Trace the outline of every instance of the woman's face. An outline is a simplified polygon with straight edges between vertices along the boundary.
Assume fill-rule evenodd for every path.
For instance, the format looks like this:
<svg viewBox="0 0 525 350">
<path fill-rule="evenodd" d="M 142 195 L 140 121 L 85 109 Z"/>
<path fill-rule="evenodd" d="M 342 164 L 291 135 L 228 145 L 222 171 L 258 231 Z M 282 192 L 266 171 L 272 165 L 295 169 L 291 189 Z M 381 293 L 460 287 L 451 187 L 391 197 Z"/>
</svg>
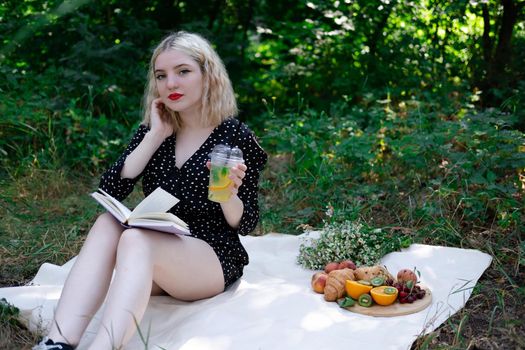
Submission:
<svg viewBox="0 0 525 350">
<path fill-rule="evenodd" d="M 200 112 L 203 86 L 203 76 L 199 65 L 189 55 L 177 50 L 168 50 L 159 54 L 155 61 L 154 68 L 154 72 L 157 90 L 162 101 L 169 110 L 178 112 L 182 115 L 190 113 L 196 113 Z"/>
</svg>

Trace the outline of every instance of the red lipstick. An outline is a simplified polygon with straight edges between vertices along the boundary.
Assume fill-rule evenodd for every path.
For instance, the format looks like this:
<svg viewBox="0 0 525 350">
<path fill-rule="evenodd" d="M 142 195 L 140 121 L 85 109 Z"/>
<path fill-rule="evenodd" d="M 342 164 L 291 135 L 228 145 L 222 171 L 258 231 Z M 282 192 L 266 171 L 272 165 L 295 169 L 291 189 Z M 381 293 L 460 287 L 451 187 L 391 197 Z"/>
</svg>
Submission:
<svg viewBox="0 0 525 350">
<path fill-rule="evenodd" d="M 182 94 L 177 93 L 173 93 L 168 96 L 168 97 L 170 100 L 175 101 L 179 99 L 184 95 Z"/>
</svg>

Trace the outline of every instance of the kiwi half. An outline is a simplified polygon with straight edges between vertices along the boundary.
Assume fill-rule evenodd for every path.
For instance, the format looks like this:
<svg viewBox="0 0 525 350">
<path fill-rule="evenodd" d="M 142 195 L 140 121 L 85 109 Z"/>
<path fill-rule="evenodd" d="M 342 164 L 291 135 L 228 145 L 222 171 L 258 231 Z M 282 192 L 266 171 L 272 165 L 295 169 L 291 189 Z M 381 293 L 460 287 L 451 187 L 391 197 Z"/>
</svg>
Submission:
<svg viewBox="0 0 525 350">
<path fill-rule="evenodd" d="M 372 298 L 369 294 L 363 294 L 359 297 L 358 301 L 359 305 L 363 306 L 364 307 L 370 307 L 372 304 L 373 303 Z"/>
<path fill-rule="evenodd" d="M 386 289 L 385 287 L 383 291 L 384 293 L 385 294 L 390 295 L 395 294 L 397 290 L 395 289 L 397 288 L 391 287 L 386 287 Z"/>
<path fill-rule="evenodd" d="M 370 280 L 370 282 L 372 285 L 372 286 L 376 287 L 384 285 L 385 281 L 385 279 L 384 278 L 380 276 L 376 276 Z"/>
</svg>

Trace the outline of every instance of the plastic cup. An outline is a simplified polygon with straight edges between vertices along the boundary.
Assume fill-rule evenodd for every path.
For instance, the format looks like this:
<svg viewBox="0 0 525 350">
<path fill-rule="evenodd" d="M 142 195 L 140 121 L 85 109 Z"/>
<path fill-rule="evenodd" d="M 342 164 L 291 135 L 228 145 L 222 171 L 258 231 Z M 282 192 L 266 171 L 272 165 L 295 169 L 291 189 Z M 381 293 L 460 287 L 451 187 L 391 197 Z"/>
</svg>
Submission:
<svg viewBox="0 0 525 350">
<path fill-rule="evenodd" d="M 228 201 L 231 196 L 230 186 L 232 181 L 229 177 L 231 168 L 240 163 L 243 163 L 242 151 L 238 147 L 231 148 L 225 145 L 217 145 L 210 155 L 211 159 L 211 164 L 208 193 L 208 199 L 211 201 L 220 203 Z"/>
</svg>

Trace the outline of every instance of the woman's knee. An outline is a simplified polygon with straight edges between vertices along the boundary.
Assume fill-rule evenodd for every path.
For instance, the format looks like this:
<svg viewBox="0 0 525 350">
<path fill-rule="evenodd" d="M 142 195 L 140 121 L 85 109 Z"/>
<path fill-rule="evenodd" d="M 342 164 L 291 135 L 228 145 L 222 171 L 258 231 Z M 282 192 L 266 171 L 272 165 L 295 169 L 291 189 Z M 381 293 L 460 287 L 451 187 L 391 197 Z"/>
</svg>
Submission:
<svg viewBox="0 0 525 350">
<path fill-rule="evenodd" d="M 100 215 L 96 220 L 88 234 L 88 239 L 91 240 L 103 241 L 106 243 L 112 242 L 117 243 L 122 231 L 122 227 L 114 217 L 110 214 L 106 212 Z"/>
<path fill-rule="evenodd" d="M 95 222 L 95 225 L 112 225 L 110 226 L 120 225 L 116 219 L 110 213 L 106 212 L 104 212 L 98 216 Z"/>
<path fill-rule="evenodd" d="M 139 229 L 131 228 L 123 231 L 120 237 L 117 250 L 118 255 L 122 255 L 131 256 L 142 259 L 150 257 L 151 248 L 150 241 L 151 238 L 148 231 L 146 231 Z"/>
</svg>

